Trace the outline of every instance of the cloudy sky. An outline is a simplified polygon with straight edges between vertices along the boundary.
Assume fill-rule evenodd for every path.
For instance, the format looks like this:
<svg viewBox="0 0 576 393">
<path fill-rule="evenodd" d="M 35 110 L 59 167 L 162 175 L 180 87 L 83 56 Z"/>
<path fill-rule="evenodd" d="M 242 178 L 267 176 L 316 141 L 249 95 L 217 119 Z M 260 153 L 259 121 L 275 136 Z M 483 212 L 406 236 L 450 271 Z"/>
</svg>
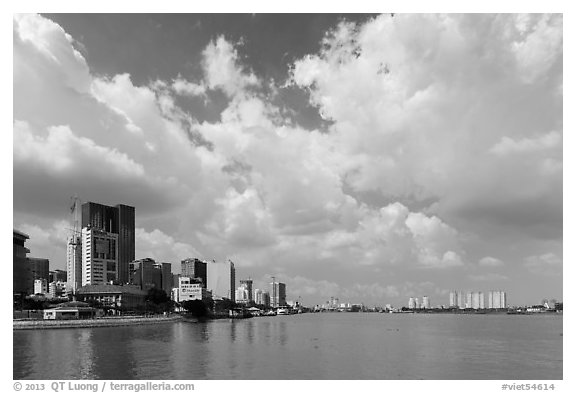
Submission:
<svg viewBox="0 0 576 393">
<path fill-rule="evenodd" d="M 77 193 L 83 201 L 136 206 L 136 255 L 173 263 L 173 272 L 180 272 L 179 260 L 188 257 L 235 261 L 238 279 L 252 277 L 261 289 L 272 275 L 287 283 L 289 298 L 315 304 L 336 296 L 342 301 L 405 305 L 409 296 L 429 296 L 433 305 L 448 304 L 448 290 L 504 290 L 515 304 L 539 302 L 543 298 L 562 298 L 562 186 L 563 20 L 561 15 L 291 15 L 22 15 L 13 20 L 13 227 L 29 234 L 30 256 L 50 258 L 52 268 L 65 268 L 65 243 L 70 225 L 70 197 Z"/>
</svg>

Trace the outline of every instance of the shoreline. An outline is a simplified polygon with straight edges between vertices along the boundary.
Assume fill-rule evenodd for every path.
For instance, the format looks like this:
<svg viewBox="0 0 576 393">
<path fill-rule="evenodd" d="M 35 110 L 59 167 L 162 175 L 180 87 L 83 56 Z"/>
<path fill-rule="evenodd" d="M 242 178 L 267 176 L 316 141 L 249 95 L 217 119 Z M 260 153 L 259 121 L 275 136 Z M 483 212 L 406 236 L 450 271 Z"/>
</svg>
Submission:
<svg viewBox="0 0 576 393">
<path fill-rule="evenodd" d="M 118 317 L 91 319 L 63 320 L 22 320 L 24 321 L 13 320 L 13 330 L 55 329 L 62 328 L 83 328 L 106 327 L 128 326 L 138 324 L 156 324 L 180 321 L 184 319 L 181 315 L 174 316 L 162 316 L 146 318 L 147 317 Z"/>
</svg>

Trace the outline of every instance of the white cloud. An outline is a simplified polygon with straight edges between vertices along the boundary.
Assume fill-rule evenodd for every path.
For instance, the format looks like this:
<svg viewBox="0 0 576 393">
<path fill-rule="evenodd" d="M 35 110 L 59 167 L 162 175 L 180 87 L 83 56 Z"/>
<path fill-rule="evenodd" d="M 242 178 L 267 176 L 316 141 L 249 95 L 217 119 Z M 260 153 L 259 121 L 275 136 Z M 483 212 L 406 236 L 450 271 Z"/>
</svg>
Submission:
<svg viewBox="0 0 576 393">
<path fill-rule="evenodd" d="M 557 255 L 553 253 L 545 253 L 547 254 L 535 255 L 529 256 L 524 259 L 524 264 L 529 271 L 535 274 L 542 275 L 558 275 L 562 273 L 562 267 L 563 263 L 562 258 Z"/>
<path fill-rule="evenodd" d="M 206 84 L 209 89 L 222 89 L 228 96 L 232 96 L 251 86 L 257 86 L 261 83 L 253 73 L 247 73 L 238 65 L 238 53 L 231 43 L 225 40 L 224 36 L 219 36 L 215 41 L 211 41 L 205 49 L 203 53 L 204 57 L 203 66 L 206 79 Z"/>
<path fill-rule="evenodd" d="M 173 82 L 171 87 L 177 94 L 187 96 L 205 96 L 206 92 L 206 87 L 202 84 L 197 84 L 186 80 L 181 77 L 177 77 Z"/>
<path fill-rule="evenodd" d="M 15 164 L 35 165 L 48 173 L 55 174 L 62 173 L 75 174 L 91 172 L 102 178 L 115 174 L 122 177 L 131 178 L 143 177 L 145 173 L 143 167 L 129 158 L 126 154 L 118 152 L 116 149 L 99 146 L 93 141 L 87 138 L 76 136 L 68 126 L 55 126 L 48 128 L 45 137 L 33 133 L 27 123 L 22 121 L 16 121 L 14 125 L 14 158 Z"/>
<path fill-rule="evenodd" d="M 490 148 L 491 153 L 502 156 L 509 154 L 535 152 L 548 149 L 561 148 L 562 144 L 562 134 L 554 131 L 534 138 L 525 138 L 517 140 L 504 136 L 497 144 Z"/>
<path fill-rule="evenodd" d="M 496 258 L 488 256 L 481 258 L 477 263 L 481 266 L 492 267 L 496 267 L 504 265 L 503 261 L 497 258 Z"/>
<path fill-rule="evenodd" d="M 508 277 L 504 275 L 496 273 L 487 273 L 483 274 L 473 274 L 468 276 L 471 280 L 475 281 L 486 282 L 500 281 L 504 280 L 508 280 Z"/>
<path fill-rule="evenodd" d="M 527 83 L 532 83 L 542 76 L 561 58 L 563 39 L 563 20 L 560 14 L 546 14 L 544 15 L 530 15 L 532 16 L 521 15 L 517 16 L 518 20 L 517 27 L 520 38 L 512 43 L 512 51 L 516 58 L 518 69 L 523 80 Z"/>
<path fill-rule="evenodd" d="M 136 240 L 137 259 L 150 257 L 154 259 L 158 262 L 165 262 L 172 263 L 172 271 L 177 273 L 180 269 L 180 261 L 187 258 L 202 258 L 203 256 L 193 245 L 185 242 L 178 241 L 169 235 L 157 229 L 151 231 L 147 231 L 142 228 L 136 228 L 135 236 Z"/>
</svg>

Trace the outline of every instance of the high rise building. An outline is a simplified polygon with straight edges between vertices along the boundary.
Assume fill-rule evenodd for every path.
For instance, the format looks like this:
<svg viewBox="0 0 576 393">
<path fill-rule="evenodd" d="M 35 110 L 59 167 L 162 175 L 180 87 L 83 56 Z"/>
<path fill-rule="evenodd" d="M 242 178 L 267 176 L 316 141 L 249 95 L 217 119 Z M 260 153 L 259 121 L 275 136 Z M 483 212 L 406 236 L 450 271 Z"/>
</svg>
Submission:
<svg viewBox="0 0 576 393">
<path fill-rule="evenodd" d="M 458 307 L 458 292 L 454 291 L 451 291 L 449 295 L 449 306 L 450 308 L 454 308 Z"/>
<path fill-rule="evenodd" d="M 29 290 L 29 283 L 31 279 L 31 269 L 30 264 L 27 259 L 26 254 L 29 253 L 29 249 L 25 247 L 25 241 L 30 238 L 28 235 L 14 229 L 13 232 L 13 294 L 15 297 L 24 298 L 25 295 L 30 293 Z"/>
<path fill-rule="evenodd" d="M 248 294 L 248 303 L 254 302 L 253 301 L 253 280 L 250 279 L 240 280 L 240 286 L 242 286 L 247 290 Z"/>
<path fill-rule="evenodd" d="M 60 281 L 62 282 L 66 282 L 67 278 L 67 272 L 63 270 L 57 269 L 53 270 L 55 271 L 50 271 L 49 274 L 49 283 L 52 282 Z"/>
<path fill-rule="evenodd" d="M 248 291 L 245 285 L 241 285 L 236 289 L 235 300 L 237 303 L 244 304 L 248 304 L 249 300 Z"/>
<path fill-rule="evenodd" d="M 211 291 L 214 298 L 227 298 L 235 302 L 235 291 L 236 287 L 235 282 L 235 270 L 234 263 L 230 261 L 224 262 L 218 262 L 214 261 L 207 262 L 207 288 Z"/>
<path fill-rule="evenodd" d="M 118 234 L 108 232 L 94 228 L 86 227 L 82 229 L 82 286 L 100 284 L 110 283 L 118 281 L 118 270 L 119 266 L 118 255 Z"/>
<path fill-rule="evenodd" d="M 472 292 L 467 292 L 466 295 L 466 299 L 465 308 L 470 309 L 468 308 L 472 308 L 473 298 Z"/>
<path fill-rule="evenodd" d="M 117 235 L 117 280 L 121 283 L 129 283 L 129 265 L 135 258 L 135 211 L 134 207 L 120 204 L 113 207 L 92 202 L 87 202 L 82 205 L 82 222 L 81 226 L 83 229 L 87 227 L 110 233 Z"/>
<path fill-rule="evenodd" d="M 489 291 L 488 294 L 488 308 L 491 309 L 497 309 L 506 308 L 506 293 L 503 291 Z"/>
<path fill-rule="evenodd" d="M 196 258 L 188 258 L 181 261 L 181 277 L 187 277 L 194 278 L 202 280 L 203 286 L 205 289 L 207 286 L 207 263 Z"/>
<path fill-rule="evenodd" d="M 460 309 L 464 309 L 465 307 L 465 299 L 464 295 L 462 291 L 458 291 L 458 308 Z"/>
<path fill-rule="evenodd" d="M 271 285 L 272 286 L 271 301 L 271 306 L 273 307 L 286 306 L 286 284 L 284 283 L 274 281 Z"/>
<path fill-rule="evenodd" d="M 427 309 L 431 308 L 430 305 L 429 297 L 427 296 L 423 296 L 422 301 L 422 308 Z"/>
<path fill-rule="evenodd" d="M 47 284 L 49 281 L 49 260 L 45 258 L 40 258 L 26 257 L 30 265 L 31 277 L 30 286 L 30 292 L 33 292 L 35 283 L 35 280 L 40 279 L 45 280 Z"/>
<path fill-rule="evenodd" d="M 484 307 L 484 294 L 481 292 L 471 292 L 470 307 L 467 308 L 479 309 L 483 309 Z"/>
<path fill-rule="evenodd" d="M 68 294 L 74 294 L 78 288 L 82 287 L 82 244 L 81 237 L 75 235 L 70 237 L 69 237 L 67 245 L 67 279 L 66 290 Z"/>
<path fill-rule="evenodd" d="M 417 309 L 421 309 L 419 308 L 421 307 L 419 299 L 416 297 L 414 300 L 415 304 L 415 308 Z"/>
<path fill-rule="evenodd" d="M 416 303 L 414 298 L 412 297 L 409 298 L 408 307 L 409 309 L 413 309 L 416 308 Z"/>
</svg>

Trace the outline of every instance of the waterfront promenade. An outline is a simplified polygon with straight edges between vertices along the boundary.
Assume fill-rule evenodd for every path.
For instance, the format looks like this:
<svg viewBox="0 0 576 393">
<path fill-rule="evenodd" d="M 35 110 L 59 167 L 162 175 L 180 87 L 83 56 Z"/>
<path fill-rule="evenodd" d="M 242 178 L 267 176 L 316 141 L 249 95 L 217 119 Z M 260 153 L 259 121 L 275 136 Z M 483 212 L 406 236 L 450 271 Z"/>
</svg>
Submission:
<svg viewBox="0 0 576 393">
<path fill-rule="evenodd" d="M 122 326 L 165 323 L 179 321 L 183 319 L 181 315 L 163 316 L 139 317 L 108 317 L 92 319 L 62 320 L 13 320 L 13 330 L 47 329 L 58 328 L 72 328 L 103 327 Z"/>
</svg>

